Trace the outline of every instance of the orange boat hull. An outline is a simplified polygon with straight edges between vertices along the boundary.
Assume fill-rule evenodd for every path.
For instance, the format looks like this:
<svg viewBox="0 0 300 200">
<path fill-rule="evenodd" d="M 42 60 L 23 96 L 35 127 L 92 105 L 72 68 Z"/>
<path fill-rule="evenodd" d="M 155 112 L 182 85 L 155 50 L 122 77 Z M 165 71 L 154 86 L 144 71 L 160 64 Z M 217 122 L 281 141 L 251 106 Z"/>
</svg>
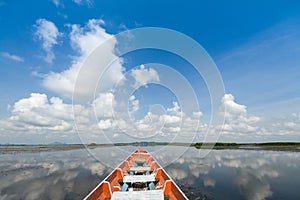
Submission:
<svg viewBox="0 0 300 200">
<path fill-rule="evenodd" d="M 142 195 L 149 195 L 153 194 L 152 198 L 154 198 L 154 194 L 161 194 L 162 198 L 156 198 L 159 199 L 180 200 L 184 200 L 188 199 L 175 183 L 165 171 L 145 149 L 139 149 L 135 151 L 115 169 L 92 191 L 86 196 L 85 200 L 98 200 L 121 199 L 117 197 L 138 193 L 141 199 L 148 199 Z"/>
</svg>

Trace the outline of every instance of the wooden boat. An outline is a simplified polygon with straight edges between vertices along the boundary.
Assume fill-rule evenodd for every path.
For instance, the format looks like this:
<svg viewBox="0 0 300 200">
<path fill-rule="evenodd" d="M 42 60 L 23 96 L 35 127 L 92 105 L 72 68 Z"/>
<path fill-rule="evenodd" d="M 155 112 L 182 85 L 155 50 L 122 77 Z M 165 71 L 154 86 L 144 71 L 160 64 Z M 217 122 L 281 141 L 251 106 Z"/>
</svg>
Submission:
<svg viewBox="0 0 300 200">
<path fill-rule="evenodd" d="M 126 200 L 130 199 L 153 200 L 184 200 L 188 199 L 175 183 L 165 171 L 147 151 L 143 149 L 138 149 L 131 154 L 128 158 L 115 169 L 93 190 L 85 197 L 85 200 Z"/>
</svg>

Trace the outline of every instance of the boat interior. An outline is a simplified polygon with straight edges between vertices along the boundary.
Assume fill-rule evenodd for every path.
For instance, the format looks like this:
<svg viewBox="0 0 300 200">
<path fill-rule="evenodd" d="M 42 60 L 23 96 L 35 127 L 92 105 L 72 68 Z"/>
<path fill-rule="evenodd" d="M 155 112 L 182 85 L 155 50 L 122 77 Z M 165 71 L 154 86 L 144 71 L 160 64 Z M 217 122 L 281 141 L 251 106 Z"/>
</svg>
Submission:
<svg viewBox="0 0 300 200">
<path fill-rule="evenodd" d="M 96 199 L 99 200 L 110 200 L 131 199 L 136 199 L 137 196 L 140 199 L 150 199 L 154 200 L 159 199 L 171 200 L 176 199 L 180 200 L 183 199 L 187 199 L 178 187 L 159 164 L 153 159 L 147 151 L 142 149 L 138 149 L 132 154 L 121 164 L 103 181 L 85 198 L 88 200 Z"/>
</svg>

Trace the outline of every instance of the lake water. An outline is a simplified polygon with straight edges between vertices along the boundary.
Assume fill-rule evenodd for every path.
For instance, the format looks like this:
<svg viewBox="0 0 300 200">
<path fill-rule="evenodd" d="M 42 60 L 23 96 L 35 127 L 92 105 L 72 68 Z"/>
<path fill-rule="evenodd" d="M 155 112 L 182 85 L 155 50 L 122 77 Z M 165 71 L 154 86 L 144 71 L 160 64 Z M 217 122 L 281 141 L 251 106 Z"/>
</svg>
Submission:
<svg viewBox="0 0 300 200">
<path fill-rule="evenodd" d="M 191 199 L 196 199 L 200 191 L 206 198 L 213 199 L 247 199 L 251 200 L 268 199 L 300 199 L 300 153 L 294 152 L 288 152 L 256 150 L 211 150 L 206 157 L 202 158 L 199 155 L 199 151 L 195 148 L 189 148 L 180 158 L 165 168 L 167 172 Z M 120 153 L 122 156 L 108 148 L 98 148 L 90 151 L 97 154 L 102 154 L 103 159 L 101 163 L 84 149 L 78 150 L 36 153 L 4 154 L 0 155 L 0 200 L 5 199 L 81 199 L 85 196 L 104 178 L 111 172 L 112 168 L 107 166 L 115 166 L 126 157 L 126 153 Z M 168 159 L 161 155 L 156 155 L 159 162 L 163 162 Z M 173 147 L 175 152 L 175 150 L 184 147 Z M 137 147 L 128 147 L 129 151 Z M 111 157 L 116 158 L 108 161 Z M 150 151 L 156 147 L 151 147 Z"/>
</svg>

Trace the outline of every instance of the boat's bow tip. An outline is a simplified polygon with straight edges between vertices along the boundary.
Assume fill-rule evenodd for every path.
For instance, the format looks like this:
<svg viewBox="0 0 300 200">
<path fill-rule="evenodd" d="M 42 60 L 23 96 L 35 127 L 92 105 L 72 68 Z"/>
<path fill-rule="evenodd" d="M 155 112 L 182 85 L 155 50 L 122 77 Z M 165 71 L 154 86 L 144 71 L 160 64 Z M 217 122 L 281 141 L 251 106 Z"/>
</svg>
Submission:
<svg viewBox="0 0 300 200">
<path fill-rule="evenodd" d="M 140 148 L 136 150 L 135 153 L 148 153 L 148 151 L 144 149 Z"/>
</svg>

